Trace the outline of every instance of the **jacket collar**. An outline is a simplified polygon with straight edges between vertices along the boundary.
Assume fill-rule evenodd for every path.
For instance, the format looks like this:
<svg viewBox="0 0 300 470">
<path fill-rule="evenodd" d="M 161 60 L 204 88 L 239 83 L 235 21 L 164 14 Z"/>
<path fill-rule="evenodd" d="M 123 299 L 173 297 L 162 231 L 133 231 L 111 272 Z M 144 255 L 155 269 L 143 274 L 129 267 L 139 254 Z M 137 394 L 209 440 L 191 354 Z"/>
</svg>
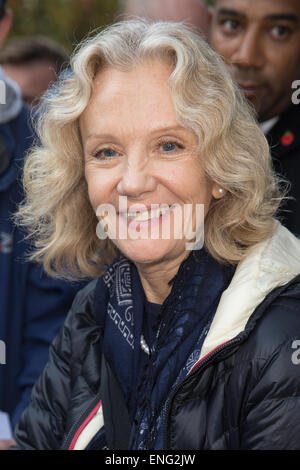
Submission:
<svg viewBox="0 0 300 470">
<path fill-rule="evenodd" d="M 201 351 L 200 359 L 220 345 L 232 339 L 245 329 L 246 324 L 254 311 L 263 301 L 268 294 L 276 288 L 285 285 L 300 273 L 300 241 L 277 221 L 277 229 L 273 236 L 269 239 L 252 247 L 245 258 L 240 262 L 229 286 L 222 294 L 215 316 Z"/>
<path fill-rule="evenodd" d="M 279 116 L 276 116 L 266 121 L 262 122 L 259 124 L 262 131 L 266 136 L 277 123 L 279 120 Z"/>
</svg>

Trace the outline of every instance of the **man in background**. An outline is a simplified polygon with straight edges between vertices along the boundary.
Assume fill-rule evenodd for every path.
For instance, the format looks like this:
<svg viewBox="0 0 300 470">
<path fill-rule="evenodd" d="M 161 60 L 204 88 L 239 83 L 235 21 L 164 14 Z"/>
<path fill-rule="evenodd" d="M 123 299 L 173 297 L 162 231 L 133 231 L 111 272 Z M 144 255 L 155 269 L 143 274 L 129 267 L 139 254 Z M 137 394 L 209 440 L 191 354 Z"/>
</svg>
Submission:
<svg viewBox="0 0 300 470">
<path fill-rule="evenodd" d="M 19 179 L 25 153 L 32 144 L 32 131 L 28 126 L 29 110 L 23 103 L 20 91 L 16 84 L 8 78 L 0 67 L 0 235 L 0 373 L 0 449 L 8 448 L 11 443 L 8 424 L 10 419 L 13 428 L 28 403 L 32 387 L 47 362 L 49 345 L 63 322 L 75 294 L 82 285 L 73 285 L 47 277 L 39 266 L 25 261 L 25 255 L 29 248 L 24 239 L 24 234 L 12 224 L 11 217 L 22 198 L 22 190 Z M 12 14 L 5 7 L 5 0 L 0 0 L 0 45 L 4 40 L 11 28 Z"/>
<path fill-rule="evenodd" d="M 300 0 L 215 0 L 211 21 L 210 36 L 210 42 L 212 46 L 225 60 L 231 73 L 248 100 L 254 107 L 262 129 L 265 133 L 270 145 L 275 170 L 291 183 L 291 189 L 289 195 L 296 199 L 288 201 L 284 207 L 282 215 L 283 223 L 292 231 L 300 235 L 300 106 L 295 105 L 295 81 L 300 80 Z"/>
<path fill-rule="evenodd" d="M 17 83 L 22 93 L 23 101 L 32 107 L 38 104 L 39 100 L 44 93 L 57 79 L 61 71 L 69 65 L 69 57 L 65 50 L 55 41 L 50 38 L 41 36 L 28 36 L 11 39 L 0 51 L 0 62 L 6 75 Z"/>
<path fill-rule="evenodd" d="M 182 22 L 191 27 L 197 32 L 205 36 L 207 35 L 209 24 L 209 14 L 204 0 L 125 0 L 124 3 L 123 12 L 125 19 L 131 16 L 136 16 L 143 17 L 155 21 L 167 21 Z"/>
</svg>

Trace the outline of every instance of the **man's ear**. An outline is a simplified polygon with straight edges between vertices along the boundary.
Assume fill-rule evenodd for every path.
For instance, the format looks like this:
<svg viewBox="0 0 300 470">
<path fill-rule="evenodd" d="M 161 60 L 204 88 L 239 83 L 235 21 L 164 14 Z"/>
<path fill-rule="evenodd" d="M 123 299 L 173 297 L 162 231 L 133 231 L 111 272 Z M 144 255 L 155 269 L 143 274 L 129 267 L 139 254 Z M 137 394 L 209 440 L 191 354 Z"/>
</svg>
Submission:
<svg viewBox="0 0 300 470">
<path fill-rule="evenodd" d="M 0 22 L 0 45 L 3 43 L 7 36 L 11 28 L 12 24 L 12 14 L 11 10 L 7 9 L 6 8 L 5 13 L 3 18 Z"/>
</svg>

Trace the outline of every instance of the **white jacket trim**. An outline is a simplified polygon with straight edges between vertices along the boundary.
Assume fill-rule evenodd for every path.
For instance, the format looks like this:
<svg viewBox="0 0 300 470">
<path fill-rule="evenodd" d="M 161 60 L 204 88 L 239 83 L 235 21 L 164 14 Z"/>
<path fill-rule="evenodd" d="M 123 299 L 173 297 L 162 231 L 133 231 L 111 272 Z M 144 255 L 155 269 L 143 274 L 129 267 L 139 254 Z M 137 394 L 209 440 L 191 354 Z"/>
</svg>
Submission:
<svg viewBox="0 0 300 470">
<path fill-rule="evenodd" d="M 86 426 L 78 437 L 78 438 L 74 447 L 73 450 L 84 450 L 91 441 L 96 434 L 104 425 L 103 410 L 102 406 L 101 405 L 97 412 Z"/>
<path fill-rule="evenodd" d="M 208 354 L 217 347 L 233 338 L 243 331 L 249 318 L 256 308 L 272 290 L 287 283 L 300 273 L 300 240 L 280 224 L 278 223 L 275 234 L 269 239 L 252 247 L 245 258 L 240 262 L 229 286 L 222 294 L 216 313 L 203 345 L 199 360 Z"/>
</svg>

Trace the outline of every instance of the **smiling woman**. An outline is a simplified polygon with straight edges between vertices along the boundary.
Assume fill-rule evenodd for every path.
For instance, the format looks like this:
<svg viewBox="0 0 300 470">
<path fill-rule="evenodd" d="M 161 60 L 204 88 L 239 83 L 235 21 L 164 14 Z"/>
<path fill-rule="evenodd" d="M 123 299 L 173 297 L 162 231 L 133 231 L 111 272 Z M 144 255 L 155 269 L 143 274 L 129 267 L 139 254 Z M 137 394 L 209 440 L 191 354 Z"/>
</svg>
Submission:
<svg viewBox="0 0 300 470">
<path fill-rule="evenodd" d="M 15 436 L 20 449 L 242 449 L 299 448 L 299 420 L 295 411 L 299 402 L 290 399 L 300 394 L 300 376 L 291 360 L 294 343 L 300 330 L 299 310 L 300 278 L 300 242 L 274 218 L 282 197 L 271 164 L 268 145 L 239 90 L 232 81 L 222 61 L 202 39 L 185 27 L 174 23 L 151 23 L 139 20 L 114 24 L 82 44 L 72 59 L 72 73 L 62 81 L 53 94 L 45 96 L 38 128 L 40 143 L 28 156 L 24 172 L 26 199 L 18 214 L 20 222 L 28 227 L 36 245 L 32 259 L 42 262 L 49 273 L 70 277 L 95 276 L 95 280 L 77 296 L 63 328 L 51 347 L 49 362 L 34 390 L 31 403 L 17 427 Z M 191 233 L 195 239 L 203 229 L 204 243 L 187 248 Z M 99 237 L 99 222 L 106 237 Z M 167 222 L 170 229 L 166 237 L 163 231 Z M 197 217 L 198 206 L 202 208 L 202 217 Z M 118 229 L 112 237 L 114 222 Z"/>
<path fill-rule="evenodd" d="M 222 62 L 197 35 L 190 35 L 184 43 L 175 36 L 181 31 L 174 23 L 171 37 L 165 37 L 160 23 L 154 24 L 142 40 L 139 36 L 140 30 L 127 32 L 126 27 L 135 22 L 125 22 L 114 26 L 83 44 L 72 62 L 74 74 L 61 83 L 60 93 L 47 96 L 42 107 L 38 131 L 43 147 L 33 151 L 27 162 L 24 183 L 28 193 L 40 191 L 40 200 L 30 198 L 22 211 L 23 220 L 37 237 L 39 250 L 33 255 L 33 259 L 42 260 L 49 272 L 64 272 L 66 276 L 100 275 L 104 263 L 117 253 L 110 242 L 103 244 L 96 236 L 94 211 L 91 206 L 84 169 L 83 150 L 86 158 L 86 171 L 91 174 L 90 168 L 105 164 L 105 171 L 101 170 L 101 177 L 110 176 L 111 161 L 99 160 L 99 148 L 105 156 L 120 155 L 116 159 L 119 173 L 128 168 L 118 187 L 126 185 L 129 177 L 130 188 L 141 183 L 134 171 L 143 176 L 146 172 L 139 171 L 147 161 L 159 167 L 161 176 L 166 170 L 173 179 L 173 168 L 180 172 L 186 158 L 199 168 L 198 176 L 202 175 L 226 191 L 226 197 L 222 198 L 215 190 L 205 225 L 206 246 L 217 259 L 236 263 L 243 258 L 247 247 L 269 237 L 274 230 L 273 218 L 280 201 L 275 177 L 272 172 L 267 142 L 257 127 L 243 98 L 234 85 Z M 175 199 L 160 194 L 154 197 L 146 190 L 146 197 L 137 198 L 139 202 L 156 203 L 173 203 Z M 162 143 L 177 144 L 176 158 L 160 150 Z M 48 178 L 41 179 L 37 169 L 48 173 Z M 52 178 L 60 180 L 60 191 L 54 186 Z M 132 43 L 127 43 L 126 34 L 130 34 Z M 153 184 L 154 178 L 148 178 L 148 183 Z M 62 160 L 62 152 L 69 157 Z M 45 212 L 52 220 L 45 220 Z M 146 25 L 139 22 L 139 29 Z M 149 129 L 147 140 L 144 134 Z M 143 153 L 143 159 L 137 153 Z"/>
<path fill-rule="evenodd" d="M 129 71 L 120 70 L 113 67 L 106 67 L 104 71 L 99 71 L 94 80 L 94 87 L 90 101 L 79 120 L 85 159 L 85 175 L 88 187 L 89 198 L 95 212 L 99 206 L 109 204 L 116 209 L 117 233 L 124 233 L 124 237 L 117 236 L 114 242 L 117 248 L 137 265 L 144 281 L 144 270 L 155 263 L 163 269 L 167 262 L 171 278 L 175 275 L 179 264 L 186 256 L 185 242 L 184 237 L 175 237 L 174 230 L 180 223 L 180 219 L 187 204 L 196 209 L 196 204 L 203 204 L 206 212 L 213 196 L 218 200 L 221 196 L 217 190 L 217 185 L 210 182 L 199 165 L 197 137 L 193 131 L 178 125 L 175 110 L 168 87 L 168 81 L 172 70 L 171 66 L 160 60 L 146 60 Z M 153 237 L 155 226 L 161 233 L 160 226 L 165 225 L 168 217 L 171 229 L 168 237 Z M 127 201 L 126 213 L 120 209 L 121 197 L 125 197 Z M 149 299 L 159 302 L 164 300 L 164 295 L 161 299 L 149 292 Z M 133 237 L 134 221 L 138 233 Z M 159 209 L 161 205 L 167 206 L 168 211 Z M 111 221 L 108 217 L 104 222 L 110 226 Z M 170 264 L 174 270 L 170 272 Z"/>
</svg>

